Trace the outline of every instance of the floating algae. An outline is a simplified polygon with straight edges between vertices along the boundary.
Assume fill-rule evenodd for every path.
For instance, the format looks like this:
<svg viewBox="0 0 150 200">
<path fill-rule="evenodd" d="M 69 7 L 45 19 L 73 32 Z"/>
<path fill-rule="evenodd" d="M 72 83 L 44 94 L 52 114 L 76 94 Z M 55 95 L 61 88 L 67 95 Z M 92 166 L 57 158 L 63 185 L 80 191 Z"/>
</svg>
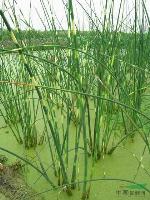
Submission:
<svg viewBox="0 0 150 200">
<path fill-rule="evenodd" d="M 23 166 L 21 162 L 19 161 L 14 162 L 13 164 L 9 165 L 6 164 L 7 159 L 5 156 L 1 155 L 0 156 L 0 195 L 2 195 L 6 197 L 6 199 L 13 200 L 23 200 L 27 199 L 34 200 L 41 200 L 44 198 L 40 198 L 32 188 L 28 186 L 24 179 L 23 172 Z"/>
</svg>

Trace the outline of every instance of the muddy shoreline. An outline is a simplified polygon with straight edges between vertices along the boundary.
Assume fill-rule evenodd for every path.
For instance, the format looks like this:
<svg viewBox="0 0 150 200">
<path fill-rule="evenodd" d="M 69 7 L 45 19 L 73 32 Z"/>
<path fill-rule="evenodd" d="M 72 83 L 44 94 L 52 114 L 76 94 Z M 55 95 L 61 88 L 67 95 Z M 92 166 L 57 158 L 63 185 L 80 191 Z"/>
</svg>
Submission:
<svg viewBox="0 0 150 200">
<path fill-rule="evenodd" d="M 36 200 L 40 200 L 44 199 L 37 196 L 35 191 L 25 182 L 25 180 L 23 172 L 23 167 L 24 167 L 20 161 L 16 161 L 15 163 L 10 164 L 6 164 L 6 161 L 3 162 L 4 163 L 0 162 L 0 193 L 4 195 L 7 198 L 11 200 L 22 200 L 29 199 Z M 2 161 L 2 159 L 0 160 Z M 33 195 L 33 199 L 32 197 Z"/>
</svg>

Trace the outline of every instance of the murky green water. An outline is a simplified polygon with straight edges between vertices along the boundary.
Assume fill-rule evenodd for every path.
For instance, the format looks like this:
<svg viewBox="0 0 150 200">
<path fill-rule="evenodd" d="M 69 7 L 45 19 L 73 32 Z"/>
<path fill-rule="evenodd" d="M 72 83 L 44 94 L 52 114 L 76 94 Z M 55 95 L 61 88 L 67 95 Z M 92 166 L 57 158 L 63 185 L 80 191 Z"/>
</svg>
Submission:
<svg viewBox="0 0 150 200">
<path fill-rule="evenodd" d="M 145 153 L 142 160 L 142 166 L 145 168 L 140 167 L 137 173 L 139 163 L 136 159 L 140 160 L 142 155 L 143 150 L 145 145 L 141 138 L 137 136 L 134 142 L 128 141 L 125 146 L 121 146 L 110 156 L 106 156 L 96 163 L 94 167 L 93 175 L 93 179 L 102 179 L 106 178 L 122 179 L 131 180 L 143 184 L 148 188 L 150 188 L 150 177 L 146 174 L 149 173 L 150 175 L 150 157 L 147 151 Z M 137 200 L 135 199 L 144 200 L 149 200 L 150 194 L 142 189 L 134 188 L 133 184 L 121 181 L 103 180 L 96 180 L 92 182 L 90 197 L 91 200 L 121 200 L 128 199 Z M 32 169 L 28 166 L 26 166 L 25 174 L 27 182 L 31 186 L 39 193 L 44 193 L 40 195 L 44 197 L 47 200 L 51 199 L 58 200 L 56 199 L 64 200 L 68 198 L 62 187 L 55 191 L 51 190 L 50 186 L 36 171 Z M 35 151 L 33 150 L 25 150 L 21 145 L 17 144 L 9 129 L 5 128 L 0 130 L 0 146 L 4 147 L 11 151 L 24 157 L 28 156 L 36 166 Z M 39 146 L 36 150 L 39 154 L 42 161 L 47 168 L 49 168 L 48 173 L 50 177 L 53 181 L 57 179 L 52 175 L 52 169 L 48 167 L 50 165 L 48 149 L 47 144 Z M 79 184 L 79 188 L 73 191 L 73 196 L 67 199 L 74 200 L 78 200 L 81 195 L 82 189 L 82 184 L 83 183 Z M 79 182 L 83 179 L 82 169 L 83 171 L 83 161 L 82 156 L 83 152 L 81 152 L 79 163 Z M 17 159 L 3 152 L 0 153 L 4 154 L 9 157 L 9 160 L 12 161 Z M 0 195 L 0 199 L 4 199 L 4 197 Z"/>
<path fill-rule="evenodd" d="M 121 144 L 111 156 L 106 156 L 96 163 L 93 169 L 93 179 L 91 187 L 90 198 L 92 200 L 124 200 L 128 199 L 137 200 L 150 200 L 150 194 L 130 183 L 125 182 L 124 179 L 134 181 L 138 183 L 143 184 L 150 190 L 150 176 L 147 174 L 150 174 L 150 156 L 147 150 L 144 154 L 140 167 L 138 168 L 145 145 L 140 136 L 137 135 L 134 142 L 128 140 L 125 145 Z M 68 197 L 61 187 L 54 191 L 46 180 L 36 171 L 32 168 L 26 165 L 25 173 L 25 177 L 28 184 L 32 187 L 42 196 L 47 200 L 64 200 L 68 199 L 72 200 L 76 200 L 80 199 L 82 191 L 82 183 L 80 183 L 77 189 L 73 191 L 73 197 Z M 34 150 L 25 150 L 23 146 L 18 144 L 12 134 L 9 128 L 1 128 L 0 131 L 0 146 L 5 148 L 25 158 L 27 157 L 34 165 L 39 167 L 39 162 L 38 162 L 36 154 Z M 56 177 L 54 177 L 52 168 L 50 167 L 51 161 L 48 145 L 45 142 L 42 146 L 38 146 L 36 149 L 41 160 L 47 170 L 47 173 L 53 182 L 57 183 Z M 83 152 L 81 149 L 78 164 L 78 180 L 82 182 L 83 178 L 83 165 L 84 167 L 83 158 Z M 69 134 L 71 139 L 70 143 L 74 144 L 74 136 L 75 130 L 74 126 L 71 126 Z M 40 135 L 44 128 L 41 120 L 39 120 L 36 125 L 37 125 L 38 132 Z M 16 160 L 16 158 L 4 152 L 0 152 L 0 154 L 4 154 L 8 157 L 10 162 Z M 72 163 L 72 159 L 75 151 L 70 151 L 69 162 Z M 56 120 L 62 121 L 60 112 Z M 0 117 L 0 127 L 4 125 Z M 0 199 L 1 200 L 6 198 L 1 194 Z M 68 174 L 69 172 L 71 177 L 71 169 L 68 169 Z M 94 122 L 91 126 L 93 131 Z M 92 161 L 89 157 L 89 163 Z M 111 179 L 119 179 L 117 180 L 109 180 Z M 90 170 L 90 163 L 89 165 L 89 172 Z M 117 120 L 118 116 L 114 119 Z M 41 113 L 40 111 L 39 115 L 40 117 Z M 118 120 L 116 123 L 119 124 Z M 122 181 L 119 181 L 120 178 Z M 90 186 L 90 183 L 87 184 Z M 149 109 L 147 112 L 149 113 Z"/>
</svg>

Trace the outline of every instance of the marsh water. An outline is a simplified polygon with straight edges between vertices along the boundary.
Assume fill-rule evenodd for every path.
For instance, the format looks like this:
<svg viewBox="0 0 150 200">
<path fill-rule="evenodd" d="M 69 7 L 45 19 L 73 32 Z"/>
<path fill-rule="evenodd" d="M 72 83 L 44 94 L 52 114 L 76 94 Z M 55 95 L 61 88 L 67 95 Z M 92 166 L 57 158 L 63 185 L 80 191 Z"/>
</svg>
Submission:
<svg viewBox="0 0 150 200">
<path fill-rule="evenodd" d="M 150 156 L 148 151 L 145 147 L 145 143 L 137 130 L 134 140 L 129 138 L 120 144 L 113 153 L 112 155 L 105 155 L 100 158 L 95 164 L 92 169 L 91 157 L 88 158 L 89 166 L 89 171 L 88 178 L 92 180 L 88 182 L 88 188 L 91 182 L 90 200 L 124 200 L 128 199 L 137 200 L 135 199 L 144 200 L 150 200 L 150 193 L 143 189 L 140 185 L 146 187 L 144 188 L 150 189 Z M 66 189 L 59 186 L 57 190 L 53 190 L 49 183 L 33 168 L 26 164 L 24 172 L 25 181 L 36 191 L 35 196 L 42 197 L 46 200 L 51 200 L 49 199 L 58 200 L 63 200 L 67 199 L 74 200 L 80 199 L 82 191 L 83 178 L 84 168 L 84 154 L 83 149 L 80 149 L 79 154 L 80 154 L 78 162 L 78 176 L 77 174 L 78 187 L 73 191 L 73 195 L 71 197 L 67 197 L 67 195 L 64 190 Z M 0 115 L 0 146 L 11 151 L 24 158 L 28 158 L 29 161 L 39 168 L 39 158 L 42 163 L 47 171 L 47 173 L 52 181 L 57 184 L 58 179 L 54 176 L 51 161 L 50 153 L 47 141 L 33 149 L 26 150 L 23 145 L 17 143 L 16 139 L 13 135 L 11 130 L 3 121 Z M 71 124 L 69 132 L 70 142 L 70 147 L 74 147 L 75 134 L 76 130 L 75 125 Z M 39 119 L 36 122 L 37 126 L 37 130 L 38 136 L 42 134 L 44 128 L 43 121 Z M 9 162 L 12 163 L 18 158 L 0 150 L 0 154 L 4 154 L 8 159 Z M 20 64 L 19 62 L 15 65 L 16 60 L 14 58 L 10 65 L 6 66 L 10 67 L 10 75 L 11 73 L 11 67 L 16 66 L 16 69 Z M 74 154 L 74 151 L 70 150 L 69 155 L 69 162 L 72 163 Z M 60 111 L 57 115 L 57 121 L 62 121 Z M 117 136 L 117 131 L 121 135 L 125 134 L 121 134 L 122 129 L 117 129 L 117 127 L 114 131 Z M 0 199 L 5 200 L 6 198 L 0 193 Z M 42 119 L 41 114 L 41 110 L 37 117 Z M 91 168 L 93 173 L 92 178 L 91 178 L 90 174 Z M 150 114 L 148 108 L 144 113 Z M 68 174 L 69 172 L 71 177 L 71 169 L 68 169 Z M 133 184 L 130 181 L 138 183 L 139 185 Z M 119 117 L 116 115 L 114 122 Z M 32 195 L 28 199 L 32 199 Z M 93 112 L 91 111 L 91 117 Z M 92 129 L 94 123 L 92 123 Z M 119 124 L 119 121 L 116 122 Z M 37 64 L 36 62 L 33 64 Z M 7 100 L 7 93 L 6 98 Z"/>
<path fill-rule="evenodd" d="M 149 153 L 146 151 L 143 156 L 142 155 L 145 145 L 141 138 L 137 136 L 134 142 L 130 140 L 127 141 L 126 144 L 119 146 L 114 153 L 110 156 L 105 156 L 95 164 L 93 171 L 93 178 L 90 195 L 90 200 L 101 200 L 99 199 L 108 200 L 119 200 L 128 199 L 137 200 L 135 199 L 144 200 L 149 200 L 150 196 L 149 193 L 140 188 L 132 186 L 133 184 L 121 181 L 116 181 L 106 180 L 110 178 L 131 180 L 143 185 L 147 188 L 150 188 L 150 177 L 148 173 L 150 174 L 150 164 Z M 31 187 L 43 197 L 47 200 L 52 199 L 56 199 L 66 200 L 66 194 L 61 187 L 57 190 L 52 190 L 51 187 L 35 170 L 28 166 L 26 166 L 24 175 L 27 182 Z M 1 146 L 23 157 L 28 156 L 32 162 L 36 164 L 36 156 L 34 150 L 25 150 L 22 145 L 19 145 L 13 137 L 9 128 L 0 129 L 0 146 Z M 46 144 L 39 146 L 35 149 L 39 154 L 41 159 L 45 166 L 49 167 L 49 173 L 51 178 L 55 183 L 55 178 L 52 174 L 48 157 L 48 148 Z M 73 196 L 68 198 L 72 200 L 77 200 L 81 192 L 80 188 L 83 184 L 81 183 L 78 188 L 73 192 Z M 82 155 L 79 162 L 80 169 L 79 174 L 79 179 L 82 180 L 82 165 Z M 6 155 L 9 159 L 10 163 L 17 159 L 11 155 L 5 153 L 1 151 L 1 153 Z M 99 178 L 104 180 L 94 180 Z M 3 195 L 0 199 L 5 199 Z M 142 156 L 142 162 L 140 162 Z"/>
</svg>

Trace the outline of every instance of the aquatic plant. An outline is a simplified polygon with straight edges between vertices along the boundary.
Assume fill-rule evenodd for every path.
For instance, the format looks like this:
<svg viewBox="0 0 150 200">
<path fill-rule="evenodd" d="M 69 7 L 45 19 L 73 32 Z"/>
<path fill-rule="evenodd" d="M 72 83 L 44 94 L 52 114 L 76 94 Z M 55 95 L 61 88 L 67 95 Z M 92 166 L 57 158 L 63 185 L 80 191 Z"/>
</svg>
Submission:
<svg viewBox="0 0 150 200">
<path fill-rule="evenodd" d="M 1 71 L 0 78 L 0 104 L 0 112 L 6 124 L 10 127 L 12 132 L 18 143 L 23 143 L 25 148 L 36 148 L 38 144 L 48 145 L 49 153 L 49 162 L 52 163 L 54 175 L 57 177 L 58 185 L 64 187 L 69 195 L 73 194 L 71 190 L 77 188 L 78 170 L 78 160 L 82 157 L 84 161 L 82 199 L 86 199 L 89 197 L 90 185 L 88 182 L 88 176 L 92 179 L 93 171 L 96 162 L 107 154 L 112 154 L 117 147 L 130 136 L 133 141 L 136 133 L 140 134 L 148 149 L 150 150 L 147 132 L 144 129 L 145 120 L 149 121 L 150 119 L 142 110 L 143 100 L 143 95 L 148 88 L 147 84 L 149 80 L 149 62 L 148 58 L 150 50 L 147 44 L 149 41 L 149 30 L 144 31 L 144 27 L 148 27 L 150 22 L 145 3 L 144 1 L 135 1 L 134 14 L 134 21 L 126 20 L 132 18 L 130 13 L 124 14 L 125 0 L 119 1 L 119 8 L 116 22 L 114 22 L 115 9 L 115 5 L 114 1 L 105 0 L 104 11 L 102 17 L 98 16 L 94 8 L 94 4 L 92 0 L 88 3 L 86 0 L 87 10 L 80 1 L 76 0 L 76 2 L 83 11 L 89 21 L 90 30 L 86 31 L 81 30 L 77 23 L 75 8 L 75 2 L 71 0 L 66 1 L 62 1 L 65 9 L 67 22 L 67 31 L 63 30 L 60 23 L 61 31 L 57 30 L 57 22 L 59 22 L 49 1 L 40 0 L 46 22 L 43 21 L 41 13 L 37 10 L 37 14 L 45 28 L 44 32 L 38 33 L 33 29 L 21 11 L 20 12 L 29 31 L 21 31 L 20 22 L 15 13 L 15 3 L 11 8 L 11 14 L 5 15 L 4 11 L 0 9 L 0 15 L 8 31 L 2 30 L 8 34 L 3 38 L 12 41 L 8 50 L 5 44 L 0 51 L 0 67 Z M 49 182 L 52 186 L 54 185 L 50 180 L 45 167 L 38 154 L 36 154 L 38 159 L 41 170 L 39 171 Z M 49 38 L 51 43 L 43 44 L 42 37 Z M 9 25 L 12 19 L 15 30 Z M 5 5 L 6 10 L 10 4 L 9 0 Z M 37 34 L 39 45 L 35 39 L 34 34 Z M 142 8 L 142 14 L 138 14 L 140 8 Z M 92 168 L 89 163 L 90 158 L 92 161 Z M 80 155 L 83 150 L 83 157 Z"/>
</svg>

